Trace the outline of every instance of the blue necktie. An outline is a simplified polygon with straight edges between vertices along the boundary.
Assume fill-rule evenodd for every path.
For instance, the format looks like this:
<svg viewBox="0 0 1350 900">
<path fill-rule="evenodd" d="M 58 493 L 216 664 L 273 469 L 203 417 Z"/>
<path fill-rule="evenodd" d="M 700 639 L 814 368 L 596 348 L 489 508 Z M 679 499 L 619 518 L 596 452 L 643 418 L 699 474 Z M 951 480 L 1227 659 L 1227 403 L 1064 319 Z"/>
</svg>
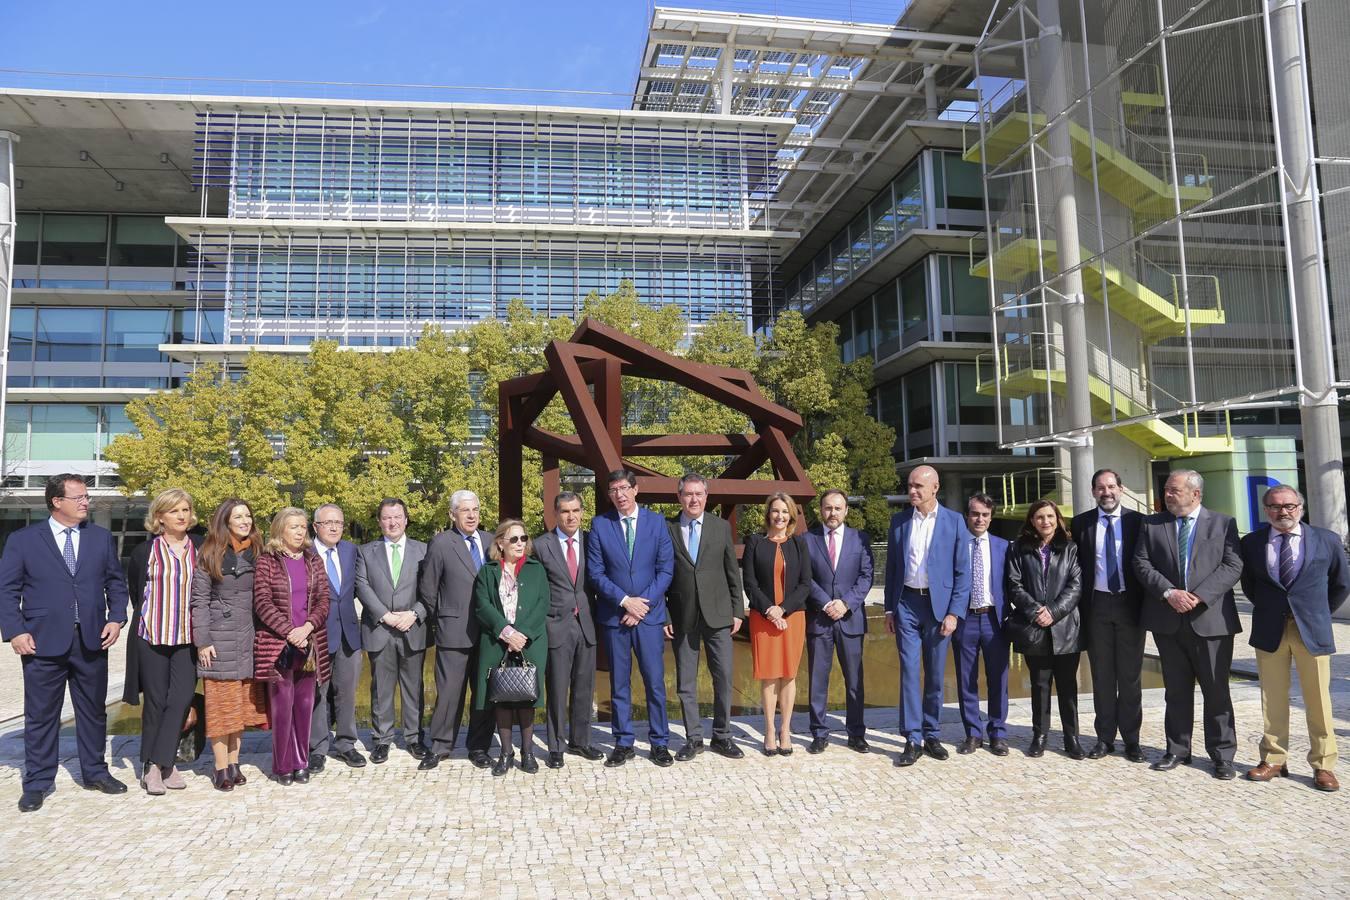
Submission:
<svg viewBox="0 0 1350 900">
<path fill-rule="evenodd" d="M 326 569 L 328 577 L 334 593 L 341 593 L 341 583 L 334 557 L 334 548 L 328 548 L 326 555 Z"/>
<path fill-rule="evenodd" d="M 1281 544 L 1278 550 L 1278 568 L 1281 585 L 1288 591 L 1295 579 L 1294 566 L 1294 560 L 1292 550 L 1292 537 L 1289 533 L 1279 534 Z"/>
<path fill-rule="evenodd" d="M 1122 593 L 1122 586 L 1114 524 L 1115 516 L 1107 514 L 1102 516 L 1105 528 L 1104 552 L 1105 558 L 1105 568 L 1109 591 L 1113 593 Z"/>
<path fill-rule="evenodd" d="M 63 551 L 63 558 L 72 577 L 75 575 L 77 565 L 75 551 L 73 543 L 73 528 L 64 528 L 65 540 Z M 78 601 L 74 605 L 74 621 L 77 626 L 80 622 Z"/>
<path fill-rule="evenodd" d="M 468 546 L 469 552 L 474 564 L 475 571 L 479 570 L 483 564 L 483 560 L 477 544 L 471 535 L 465 537 Z"/>
<path fill-rule="evenodd" d="M 699 543 L 698 520 L 691 520 L 689 528 L 688 552 L 692 562 L 697 562 Z"/>
</svg>

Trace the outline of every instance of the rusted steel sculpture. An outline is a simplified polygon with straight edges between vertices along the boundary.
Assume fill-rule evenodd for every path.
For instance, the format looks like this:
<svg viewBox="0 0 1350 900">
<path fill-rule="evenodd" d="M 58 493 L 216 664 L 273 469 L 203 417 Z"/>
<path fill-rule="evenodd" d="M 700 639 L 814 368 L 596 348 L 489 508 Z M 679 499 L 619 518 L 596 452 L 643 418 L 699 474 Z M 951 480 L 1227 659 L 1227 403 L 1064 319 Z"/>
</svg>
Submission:
<svg viewBox="0 0 1350 900">
<path fill-rule="evenodd" d="M 601 479 L 610 471 L 626 468 L 636 473 L 643 502 L 676 502 L 677 480 L 630 461 L 629 456 L 735 456 L 723 472 L 708 480 L 709 506 L 718 508 L 722 517 L 734 520 L 736 504 L 762 503 L 767 494 L 780 490 L 803 504 L 814 498 L 814 488 L 788 442 L 804 424 L 797 414 L 765 398 L 748 371 L 694 362 L 668 354 L 589 318 L 582 322 L 569 341 L 552 341 L 545 351 L 547 370 L 499 383 L 499 500 L 501 516 L 520 516 L 523 504 L 521 471 L 525 446 L 542 453 L 544 516 L 547 527 L 554 527 L 553 502 L 560 489 L 560 460 L 588 468 Z M 624 375 L 674 383 L 702 394 L 746 415 L 754 425 L 753 434 L 624 435 L 621 379 Z M 575 435 L 560 435 L 535 426 L 536 419 L 556 394 L 561 394 L 577 430 Z M 774 480 L 748 480 L 767 460 L 772 466 Z M 596 493 L 597 513 L 611 507 L 602 483 Z"/>
</svg>

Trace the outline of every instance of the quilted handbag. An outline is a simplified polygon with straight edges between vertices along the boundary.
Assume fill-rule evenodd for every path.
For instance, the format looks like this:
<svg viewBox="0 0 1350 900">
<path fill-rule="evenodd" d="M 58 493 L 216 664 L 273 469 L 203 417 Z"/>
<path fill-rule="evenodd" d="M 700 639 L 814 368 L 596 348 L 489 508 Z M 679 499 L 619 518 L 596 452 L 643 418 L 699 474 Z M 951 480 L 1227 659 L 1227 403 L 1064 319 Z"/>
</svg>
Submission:
<svg viewBox="0 0 1350 900">
<path fill-rule="evenodd" d="M 534 703 L 538 700 L 537 668 L 519 653 L 508 653 L 499 665 L 489 672 L 488 698 L 489 703 Z"/>
</svg>

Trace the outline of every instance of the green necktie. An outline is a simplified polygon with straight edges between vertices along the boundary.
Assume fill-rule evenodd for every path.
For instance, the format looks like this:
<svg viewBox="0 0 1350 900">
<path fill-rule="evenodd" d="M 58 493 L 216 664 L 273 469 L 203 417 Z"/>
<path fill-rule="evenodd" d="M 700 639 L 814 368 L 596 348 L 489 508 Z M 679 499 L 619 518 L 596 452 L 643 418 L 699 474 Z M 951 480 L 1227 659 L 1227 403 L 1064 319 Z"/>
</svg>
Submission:
<svg viewBox="0 0 1350 900">
<path fill-rule="evenodd" d="M 1191 530 L 1191 519 L 1187 517 L 1180 517 L 1178 521 L 1178 555 L 1180 566 L 1180 573 L 1184 586 L 1187 580 L 1189 538 Z"/>
<path fill-rule="evenodd" d="M 396 586 L 399 580 L 402 562 L 402 555 L 399 543 L 392 543 L 392 552 L 391 571 L 393 584 Z"/>
<path fill-rule="evenodd" d="M 634 541 L 633 519 L 630 517 L 623 517 L 627 553 L 630 561 L 633 555 Z"/>
</svg>

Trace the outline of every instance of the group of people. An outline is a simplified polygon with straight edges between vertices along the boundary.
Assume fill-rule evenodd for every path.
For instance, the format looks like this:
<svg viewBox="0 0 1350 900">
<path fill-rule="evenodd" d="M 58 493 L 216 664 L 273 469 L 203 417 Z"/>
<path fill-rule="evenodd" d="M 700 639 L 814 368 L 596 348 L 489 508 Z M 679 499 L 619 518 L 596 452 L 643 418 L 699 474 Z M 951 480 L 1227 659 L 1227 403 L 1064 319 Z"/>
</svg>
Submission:
<svg viewBox="0 0 1350 900">
<path fill-rule="evenodd" d="M 253 726 L 271 729 L 273 777 L 282 784 L 305 783 L 332 758 L 362 768 L 368 760 L 357 748 L 356 695 L 364 655 L 370 666 L 371 764 L 385 763 L 394 742 L 396 692 L 406 750 L 428 771 L 449 757 L 466 717 L 468 760 L 495 775 L 538 771 L 533 732 L 536 709 L 545 709 L 547 767 L 563 768 L 567 753 L 618 768 L 635 756 L 630 679 L 635 659 L 646 694 L 650 759 L 663 767 L 705 752 L 696 686 L 701 654 L 712 678 L 713 712 L 708 749 L 730 759 L 744 756 L 731 731 L 732 637 L 745 625 L 762 690 L 765 756 L 792 754 L 790 727 L 802 651 L 808 656 L 811 754 L 828 749 L 827 697 L 836 657 L 845 683 L 847 747 L 866 754 L 862 665 L 874 561 L 869 536 L 847 525 L 847 494 L 829 489 L 818 498 L 818 525 L 802 530 L 796 501 L 778 492 L 766 498 L 762 530 L 748 538 L 739 561 L 730 523 L 706 512 L 708 483 L 692 472 L 679 480 L 680 514 L 669 520 L 639 505 L 637 476 L 621 469 L 605 479 L 609 508 L 584 529 L 581 497 L 564 491 L 554 500 L 555 527 L 534 539 L 516 518 L 481 530 L 479 498 L 463 489 L 450 498 L 451 526 L 425 543 L 409 537 L 405 502 L 386 498 L 377 509 L 380 538 L 358 546 L 345 539 L 345 513 L 335 504 L 279 510 L 262 536 L 249 503 L 233 498 L 216 507 L 201 538 L 191 496 L 173 488 L 152 499 L 145 524 L 152 537 L 131 554 L 124 574 L 111 533 L 88 522 L 88 490 L 78 474 L 54 475 L 45 488 L 50 517 L 10 536 L 0 560 L 0 632 L 23 659 L 26 760 L 20 811 L 40 810 L 54 783 L 61 708 L 67 684 L 73 701 L 83 787 L 113 794 L 127 791 L 105 764 L 107 653 L 131 615 L 124 699 L 143 703 L 140 784 L 150 796 L 187 786 L 176 766 L 179 738 L 201 679 L 215 790 L 230 792 L 247 782 L 238 764 L 242 733 Z M 1193 471 L 1173 471 L 1163 494 L 1167 512 L 1148 517 L 1121 507 L 1121 477 L 1105 468 L 1092 478 L 1097 507 L 1066 522 L 1054 501 L 1036 501 L 1013 544 L 990 533 L 995 501 L 980 493 L 968 499 L 965 517 L 938 504 L 939 473 L 922 465 L 908 476 L 909 506 L 892 518 L 888 535 L 883 611 L 901 663 L 899 767 L 949 756 L 938 735 L 948 645 L 954 644 L 965 753 L 1008 754 L 1006 715 L 1010 648 L 1024 655 L 1032 677 L 1033 729 L 1028 756 L 1046 751 L 1054 688 L 1067 755 L 1097 759 L 1114 752 L 1118 735 L 1127 760 L 1143 762 L 1141 671 L 1145 630 L 1155 633 L 1166 688 L 1166 750 L 1154 770 L 1190 763 L 1194 685 L 1204 696 L 1204 742 L 1217 778 L 1232 779 L 1236 737 L 1227 682 L 1239 622 L 1232 589 L 1240 578 L 1254 609 L 1252 633 L 1262 683 L 1265 732 L 1252 781 L 1287 775 L 1290 665 L 1297 665 L 1308 717 L 1315 787 L 1337 790 L 1329 695 L 1332 613 L 1350 592 L 1345 551 L 1335 534 L 1301 522 L 1303 498 L 1290 486 L 1273 487 L 1263 499 L 1269 522 L 1239 541 L 1233 518 L 1202 507 L 1203 479 Z M 613 747 L 608 757 L 590 741 L 598 645 L 601 641 L 610 665 Z M 1085 649 L 1092 663 L 1096 743 L 1084 751 L 1077 722 L 1077 669 Z M 685 742 L 672 756 L 666 708 L 664 650 L 672 640 Z M 423 731 L 425 653 L 434 641 L 436 701 Z M 987 712 L 982 718 L 978 685 L 983 661 Z"/>
</svg>

